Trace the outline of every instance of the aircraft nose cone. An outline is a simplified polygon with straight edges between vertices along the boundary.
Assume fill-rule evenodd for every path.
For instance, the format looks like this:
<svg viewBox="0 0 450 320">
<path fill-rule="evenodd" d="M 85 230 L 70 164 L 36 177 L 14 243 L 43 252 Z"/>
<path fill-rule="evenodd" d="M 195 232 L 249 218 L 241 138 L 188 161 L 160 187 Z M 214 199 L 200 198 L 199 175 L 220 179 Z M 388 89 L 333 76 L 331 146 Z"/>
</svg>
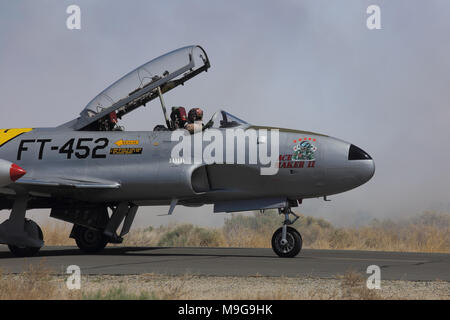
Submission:
<svg viewBox="0 0 450 320">
<path fill-rule="evenodd" d="M 348 159 L 355 171 L 354 172 L 359 185 L 363 184 L 370 180 L 374 176 L 375 170 L 375 165 L 374 161 L 370 155 L 366 152 L 358 147 L 352 144 L 349 148 Z"/>
<path fill-rule="evenodd" d="M 27 173 L 26 170 L 15 164 L 12 164 L 10 168 L 10 180 L 14 182 L 22 177 Z"/>
<path fill-rule="evenodd" d="M 360 163 L 356 164 L 355 162 L 354 167 L 354 175 L 356 179 L 356 182 L 358 186 L 363 184 L 367 182 L 374 176 L 375 170 L 375 166 L 374 162 L 371 158 L 370 160 L 365 160 Z"/>
<path fill-rule="evenodd" d="M 370 161 L 370 165 L 368 166 L 367 173 L 367 181 L 368 181 L 374 176 L 375 170 L 375 164 L 373 159 L 371 160 Z"/>
</svg>

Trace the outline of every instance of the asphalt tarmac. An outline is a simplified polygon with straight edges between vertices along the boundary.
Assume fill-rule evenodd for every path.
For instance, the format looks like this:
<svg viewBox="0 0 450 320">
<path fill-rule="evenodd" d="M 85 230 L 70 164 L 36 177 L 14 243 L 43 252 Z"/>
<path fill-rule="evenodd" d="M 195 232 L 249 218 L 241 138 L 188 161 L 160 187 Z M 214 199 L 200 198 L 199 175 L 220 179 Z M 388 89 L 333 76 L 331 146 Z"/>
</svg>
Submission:
<svg viewBox="0 0 450 320">
<path fill-rule="evenodd" d="M 57 273 L 65 274 L 68 265 L 76 265 L 80 267 L 82 274 L 129 275 L 152 273 L 176 275 L 192 274 L 214 276 L 272 276 L 334 278 L 351 270 L 366 273 L 368 266 L 375 265 L 380 266 L 382 279 L 393 280 L 430 281 L 439 280 L 450 281 L 450 254 L 382 252 L 367 251 L 331 250 L 321 250 L 303 249 L 296 258 L 278 258 L 271 249 L 223 248 L 165 248 L 143 247 L 107 247 L 103 252 L 93 255 L 86 255 L 75 247 L 44 247 L 37 257 L 29 258 L 15 258 L 8 250 L 6 246 L 0 245 L 0 270 L 4 273 L 18 273 L 28 268 L 30 264 L 35 265 L 42 263 Z"/>
</svg>

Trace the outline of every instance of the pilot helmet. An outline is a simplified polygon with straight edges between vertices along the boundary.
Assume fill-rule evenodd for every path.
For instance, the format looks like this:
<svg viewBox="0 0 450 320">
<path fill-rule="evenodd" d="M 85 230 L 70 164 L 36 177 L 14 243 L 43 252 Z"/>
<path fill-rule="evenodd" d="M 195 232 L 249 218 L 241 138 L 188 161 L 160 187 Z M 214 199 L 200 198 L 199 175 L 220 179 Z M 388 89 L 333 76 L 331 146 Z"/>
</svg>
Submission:
<svg viewBox="0 0 450 320">
<path fill-rule="evenodd" d="M 187 121 L 187 116 L 185 108 L 180 106 L 181 107 L 172 107 L 172 111 L 170 116 L 173 123 L 178 123 L 182 127 Z"/>
<path fill-rule="evenodd" d="M 188 117 L 189 122 L 202 121 L 203 117 L 203 113 L 202 109 L 198 108 L 192 108 L 189 112 Z"/>
</svg>

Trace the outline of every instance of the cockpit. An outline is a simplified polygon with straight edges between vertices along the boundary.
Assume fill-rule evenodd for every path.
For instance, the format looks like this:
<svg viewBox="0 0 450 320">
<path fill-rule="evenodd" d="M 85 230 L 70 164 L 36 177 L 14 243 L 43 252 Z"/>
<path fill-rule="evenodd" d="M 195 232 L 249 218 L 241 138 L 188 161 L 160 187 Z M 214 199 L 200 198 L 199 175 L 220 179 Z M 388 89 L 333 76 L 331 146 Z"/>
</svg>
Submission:
<svg viewBox="0 0 450 320">
<path fill-rule="evenodd" d="M 220 110 L 215 113 L 208 122 L 204 123 L 202 122 L 202 131 L 212 128 L 217 129 L 221 129 L 239 127 L 246 127 L 250 125 L 247 122 L 233 115 L 228 112 L 223 110 Z M 157 125 L 154 129 L 154 131 L 171 131 L 185 128 L 186 123 L 188 123 L 188 119 L 186 115 L 186 111 L 184 107 L 173 107 L 170 118 L 170 124 L 167 128 L 165 125 Z"/>
<path fill-rule="evenodd" d="M 164 100 L 164 94 L 189 80 L 210 68 L 210 64 L 207 54 L 201 46 L 187 46 L 165 54 L 142 65 L 124 76 L 103 91 L 90 101 L 80 114 L 79 118 L 67 124 L 76 131 L 120 131 L 125 130 L 119 124 L 119 120 L 129 113 L 155 99 L 159 98 L 165 122 L 166 123 L 155 126 L 154 131 L 171 131 L 188 127 L 193 122 L 184 107 L 172 107 L 169 116 Z M 193 108 L 189 112 L 195 111 L 199 113 L 196 123 L 201 131 L 210 128 L 229 128 L 248 125 L 246 122 L 223 110 L 217 111 L 207 123 L 203 122 L 203 111 L 199 108 Z"/>
<path fill-rule="evenodd" d="M 125 115 L 155 99 L 159 98 L 167 127 L 169 130 L 171 127 L 171 122 L 168 116 L 163 96 L 166 93 L 210 68 L 210 63 L 206 52 L 199 46 L 187 46 L 168 53 L 150 61 L 137 68 L 121 78 L 103 91 L 90 101 L 80 114 L 80 117 L 69 124 L 74 130 L 81 131 L 104 131 L 121 130 L 118 121 Z"/>
</svg>

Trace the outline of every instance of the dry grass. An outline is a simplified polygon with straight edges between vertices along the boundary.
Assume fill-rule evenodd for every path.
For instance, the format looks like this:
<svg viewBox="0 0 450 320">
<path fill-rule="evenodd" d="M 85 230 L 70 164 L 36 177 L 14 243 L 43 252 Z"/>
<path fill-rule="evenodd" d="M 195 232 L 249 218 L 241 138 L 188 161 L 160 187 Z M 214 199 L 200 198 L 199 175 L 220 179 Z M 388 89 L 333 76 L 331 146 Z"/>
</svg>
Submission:
<svg viewBox="0 0 450 320">
<path fill-rule="evenodd" d="M 375 220 L 366 226 L 351 228 L 337 228 L 325 220 L 302 216 L 300 220 L 293 225 L 302 233 L 304 248 L 325 249 L 341 249 L 416 252 L 435 252 L 450 253 L 450 213 L 441 213 L 428 212 L 408 220 L 393 221 L 387 220 L 380 221 Z M 133 230 L 125 240 L 124 245 L 161 246 L 174 246 L 178 247 L 189 246 L 232 247 L 248 247 L 271 248 L 270 240 L 273 233 L 281 224 L 281 218 L 277 213 L 271 212 L 265 213 L 256 213 L 250 216 L 235 215 L 228 219 L 222 228 L 202 228 L 189 225 L 172 225 L 152 228 Z"/>
<path fill-rule="evenodd" d="M 51 275 L 51 270 L 46 267 L 44 262 L 42 262 L 36 266 L 30 265 L 27 270 L 19 274 L 2 274 L 0 269 L 0 300 L 55 300 L 76 299 L 81 297 L 79 292 L 71 291 L 67 290 L 61 285 L 61 281 L 55 281 Z"/>
<path fill-rule="evenodd" d="M 179 276 L 158 275 L 154 274 L 127 276 L 91 276 L 83 282 L 82 290 L 84 299 L 152 299 L 175 300 L 322 300 L 367 300 L 390 299 L 450 299 L 449 282 L 440 282 L 382 281 L 381 290 L 371 290 L 367 288 L 365 282 L 367 275 L 363 275 L 350 271 L 333 279 L 323 279 L 303 277 L 264 277 L 260 276 L 242 277 L 231 277 L 187 275 Z"/>
<path fill-rule="evenodd" d="M 72 225 L 68 223 L 54 220 L 53 220 L 46 223 L 42 226 L 42 230 L 44 235 L 45 243 L 47 245 L 71 245 L 71 246 L 75 245 L 74 239 L 69 238 L 70 233 L 72 228 Z"/>
<path fill-rule="evenodd" d="M 82 298 L 86 300 L 181 300 L 189 299 L 195 289 L 195 285 L 192 281 L 194 277 L 190 275 L 186 275 L 169 277 L 151 274 L 132 277 L 131 281 L 127 278 L 124 282 L 124 277 L 120 277 L 119 285 L 117 285 L 117 276 L 104 276 L 99 280 L 95 280 L 95 285 L 89 285 L 83 291 Z"/>
<path fill-rule="evenodd" d="M 381 290 L 369 290 L 365 283 L 367 275 L 363 275 L 350 271 L 333 279 L 323 279 L 304 277 L 264 277 L 260 276 L 246 277 L 226 277 L 187 275 L 175 276 L 152 274 L 117 276 L 99 275 L 82 275 L 81 290 L 68 290 L 65 284 L 67 275 L 59 275 L 51 273 L 42 262 L 38 267 L 30 267 L 24 272 L 20 274 L 0 274 L 0 300 L 61 300 L 65 299 L 108 300 L 204 300 L 212 299 L 219 300 L 351 300 L 396 299 L 450 299 L 449 283 L 442 281 L 423 282 L 401 281 L 382 281 Z"/>
<path fill-rule="evenodd" d="M 378 294 L 376 289 L 368 289 L 366 284 L 366 280 L 360 273 L 353 271 L 349 271 L 342 275 L 337 276 L 341 281 L 341 294 L 340 298 L 346 300 L 379 300 L 383 298 Z"/>
<path fill-rule="evenodd" d="M 293 225 L 302 235 L 304 248 L 323 249 L 339 249 L 414 252 L 433 252 L 450 253 L 450 213 L 425 212 L 424 214 L 405 220 L 392 221 L 388 220 L 373 220 L 369 225 L 358 227 L 337 228 L 325 220 L 301 215 L 301 219 Z M 188 224 L 162 226 L 158 228 L 149 227 L 144 229 L 134 229 L 125 238 L 123 245 L 130 246 L 159 246 L 182 247 L 243 247 L 270 248 L 272 233 L 281 226 L 282 217 L 272 210 L 264 213 L 255 213 L 251 216 L 235 215 L 226 220 L 223 228 L 209 228 L 199 227 Z M 65 223 L 53 222 L 45 224 L 43 228 L 46 245 L 74 245 L 74 239 L 68 239 L 72 225 Z"/>
</svg>

